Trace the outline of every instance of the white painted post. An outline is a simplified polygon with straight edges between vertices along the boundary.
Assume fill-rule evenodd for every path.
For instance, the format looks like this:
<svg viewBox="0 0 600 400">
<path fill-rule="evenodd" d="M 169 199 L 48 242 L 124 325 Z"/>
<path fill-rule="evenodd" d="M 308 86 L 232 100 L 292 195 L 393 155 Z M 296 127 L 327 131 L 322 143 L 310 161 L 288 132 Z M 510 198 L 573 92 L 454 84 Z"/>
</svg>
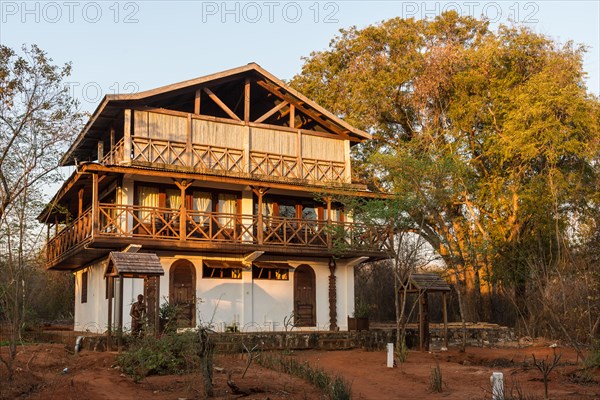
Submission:
<svg viewBox="0 0 600 400">
<path fill-rule="evenodd" d="M 493 372 L 490 378 L 492 389 L 492 400 L 504 400 L 504 393 L 503 372 Z"/>
<path fill-rule="evenodd" d="M 394 357 L 393 359 L 394 353 L 394 344 L 392 343 L 387 343 L 387 367 L 389 368 L 393 368 L 394 366 Z"/>
</svg>

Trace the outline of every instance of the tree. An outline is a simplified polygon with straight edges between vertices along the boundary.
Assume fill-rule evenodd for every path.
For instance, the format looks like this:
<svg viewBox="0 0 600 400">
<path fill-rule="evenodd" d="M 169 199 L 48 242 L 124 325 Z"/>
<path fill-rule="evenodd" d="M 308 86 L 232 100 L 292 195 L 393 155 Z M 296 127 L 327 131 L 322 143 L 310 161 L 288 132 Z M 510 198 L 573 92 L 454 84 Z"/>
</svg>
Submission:
<svg viewBox="0 0 600 400">
<path fill-rule="evenodd" d="M 292 85 L 363 130 L 373 133 L 375 140 L 356 146 L 354 153 L 358 173 L 371 188 L 389 190 L 399 196 L 414 224 L 421 226 L 420 233 L 442 257 L 449 272 L 453 276 L 463 320 L 494 319 L 493 303 L 485 300 L 484 293 L 495 293 L 497 286 L 514 288 L 513 297 L 522 298 L 531 277 L 531 264 L 523 259 L 528 250 L 535 249 L 535 236 L 544 232 L 547 241 L 556 243 L 570 225 L 591 206 L 598 165 L 592 162 L 598 153 L 599 100 L 586 92 L 582 64 L 585 48 L 568 43 L 561 45 L 544 36 L 521 27 L 501 26 L 495 31 L 490 30 L 488 22 L 447 12 L 432 20 L 392 19 L 363 29 L 349 28 L 333 39 L 328 50 L 313 53 L 306 59 L 301 73 L 293 78 Z M 528 305 L 520 302 L 520 309 Z"/>
<path fill-rule="evenodd" d="M 0 303 L 2 312 L 0 316 L 10 326 L 8 355 L 0 354 L 0 359 L 8 370 L 9 378 L 12 379 L 12 366 L 16 353 L 16 346 L 21 334 L 28 295 L 27 288 L 34 269 L 40 267 L 39 246 L 40 227 L 34 219 L 44 206 L 44 186 L 61 179 L 57 171 L 60 155 L 81 126 L 81 116 L 77 111 L 77 104 L 62 81 L 70 74 L 71 66 L 67 64 L 61 67 L 55 66 L 43 51 L 33 44 L 30 48 L 23 47 L 20 55 L 9 47 L 0 45 Z"/>
</svg>

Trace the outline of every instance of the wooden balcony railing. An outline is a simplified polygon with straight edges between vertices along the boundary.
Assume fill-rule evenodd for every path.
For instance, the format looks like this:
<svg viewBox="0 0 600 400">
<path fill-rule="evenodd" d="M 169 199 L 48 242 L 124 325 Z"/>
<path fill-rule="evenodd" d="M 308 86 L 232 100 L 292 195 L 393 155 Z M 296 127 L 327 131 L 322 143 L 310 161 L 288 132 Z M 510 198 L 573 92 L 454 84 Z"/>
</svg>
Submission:
<svg viewBox="0 0 600 400">
<path fill-rule="evenodd" d="M 344 252 L 352 251 L 381 252 L 393 251 L 391 231 L 383 226 L 375 226 L 344 222 L 336 222 L 250 215 L 204 212 L 189 210 L 101 203 L 98 208 L 98 223 L 94 223 L 91 209 L 86 211 L 47 243 L 47 256 L 50 263 L 71 251 L 79 245 L 90 242 L 97 238 L 136 238 L 166 241 L 167 246 L 169 241 L 208 242 L 219 244 L 237 244 L 265 246 L 299 247 Z"/>
<path fill-rule="evenodd" d="M 303 179 L 315 182 L 345 182 L 346 167 L 344 162 L 340 162 L 312 159 L 304 159 L 300 160 L 295 156 L 254 151 L 250 151 L 247 160 L 244 154 L 244 150 L 235 148 L 193 143 L 189 145 L 185 142 L 151 138 L 146 137 L 132 136 L 131 142 L 132 153 L 128 159 L 124 152 L 124 139 L 120 139 L 101 161 L 106 164 L 118 164 L 122 162 L 137 162 L 168 165 L 179 167 L 186 167 L 198 170 L 208 170 L 235 173 L 244 173 L 281 178 Z"/>
<path fill-rule="evenodd" d="M 92 231 L 92 213 L 90 208 L 79 217 L 60 231 L 57 235 L 52 238 L 46 246 L 47 258 L 49 262 L 53 261 L 57 259 L 79 245 L 84 243 L 91 237 Z"/>
</svg>

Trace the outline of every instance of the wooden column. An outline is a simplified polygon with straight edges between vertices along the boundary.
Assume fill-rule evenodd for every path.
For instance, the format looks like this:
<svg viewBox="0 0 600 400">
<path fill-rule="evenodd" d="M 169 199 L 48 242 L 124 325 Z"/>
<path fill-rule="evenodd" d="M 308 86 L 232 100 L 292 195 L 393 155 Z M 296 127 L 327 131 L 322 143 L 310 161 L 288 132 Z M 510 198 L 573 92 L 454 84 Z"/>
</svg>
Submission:
<svg viewBox="0 0 600 400">
<path fill-rule="evenodd" d="M 325 197 L 326 205 L 327 208 L 326 211 L 327 228 L 326 231 L 327 245 L 328 249 L 332 249 L 332 236 L 331 227 L 332 229 L 331 222 L 331 206 L 332 198 L 330 197 Z"/>
<path fill-rule="evenodd" d="M 263 197 L 266 192 L 266 188 L 257 188 L 253 190 L 257 197 L 257 205 L 258 209 L 257 218 L 257 240 L 259 245 L 263 245 L 264 230 L 263 211 Z"/>
<path fill-rule="evenodd" d="M 246 78 L 245 82 L 244 93 L 244 121 L 247 126 L 250 120 L 250 79 Z"/>
<path fill-rule="evenodd" d="M 131 162 L 132 143 L 131 116 L 131 110 L 127 108 L 124 112 L 124 133 L 123 144 L 124 162 L 129 163 Z"/>
<path fill-rule="evenodd" d="M 428 305 L 428 296 L 427 291 L 423 290 L 419 292 L 419 347 L 420 351 L 429 351 L 429 328 Z"/>
<path fill-rule="evenodd" d="M 119 275 L 119 291 L 117 305 L 118 309 L 117 314 L 117 332 L 118 336 L 117 341 L 118 349 L 120 352 L 122 346 L 123 326 L 123 300 L 124 288 L 123 290 L 124 283 L 124 279 L 122 275 Z"/>
<path fill-rule="evenodd" d="M 115 155 L 115 152 L 113 151 L 115 146 L 115 130 L 113 126 L 111 126 L 110 129 L 110 157 L 109 162 L 114 165 L 116 160 L 114 159 Z"/>
<path fill-rule="evenodd" d="M 303 177 L 303 172 L 302 151 L 302 133 L 300 129 L 298 129 L 297 134 L 297 155 L 296 170 L 297 172 L 296 177 L 300 179 L 304 178 Z"/>
<path fill-rule="evenodd" d="M 192 134 L 193 128 L 192 126 L 193 122 L 192 118 L 192 114 L 188 114 L 187 120 L 187 124 L 186 147 L 186 153 L 184 157 L 185 162 L 187 167 L 193 167 L 194 165 L 193 161 L 192 142 Z"/>
<path fill-rule="evenodd" d="M 337 301 L 336 278 L 335 274 L 336 268 L 336 262 L 332 257 L 329 262 L 329 268 L 330 272 L 329 279 L 329 305 L 330 327 L 330 331 L 337 331 L 338 328 L 337 323 Z"/>
<path fill-rule="evenodd" d="M 78 192 L 78 217 L 81 216 L 81 215 L 83 211 L 83 198 L 84 190 L 82 187 Z"/>
<path fill-rule="evenodd" d="M 99 197 L 98 186 L 99 178 L 97 172 L 92 175 L 92 237 L 98 231 L 99 227 Z"/>
<path fill-rule="evenodd" d="M 194 114 L 199 115 L 200 115 L 201 97 L 201 90 L 199 89 L 195 91 L 194 110 Z"/>
<path fill-rule="evenodd" d="M 444 329 L 443 333 L 444 337 L 444 347 L 448 348 L 448 328 L 447 307 L 447 295 L 444 291 L 442 294 L 443 306 L 443 317 Z"/>
<path fill-rule="evenodd" d="M 113 320 L 113 308 L 114 286 L 114 276 L 107 276 L 106 278 L 108 281 L 108 300 L 107 335 L 107 351 L 112 351 L 112 334 L 113 328 L 112 330 Z"/>
<path fill-rule="evenodd" d="M 174 181 L 175 185 L 180 189 L 181 202 L 180 206 L 179 227 L 179 237 L 180 241 L 185 241 L 187 238 L 187 217 L 186 194 L 186 189 L 194 182 L 192 181 L 181 180 L 183 181 Z"/>
<path fill-rule="evenodd" d="M 153 275 L 144 277 L 144 295 L 147 307 L 146 315 L 148 326 L 148 334 L 151 330 L 155 336 L 158 337 L 160 333 L 159 307 L 159 297 L 160 299 L 159 284 L 160 280 L 159 276 Z"/>
<path fill-rule="evenodd" d="M 102 161 L 104 157 L 104 144 L 103 140 L 99 140 L 97 143 L 97 156 L 98 162 L 102 162 Z"/>
</svg>

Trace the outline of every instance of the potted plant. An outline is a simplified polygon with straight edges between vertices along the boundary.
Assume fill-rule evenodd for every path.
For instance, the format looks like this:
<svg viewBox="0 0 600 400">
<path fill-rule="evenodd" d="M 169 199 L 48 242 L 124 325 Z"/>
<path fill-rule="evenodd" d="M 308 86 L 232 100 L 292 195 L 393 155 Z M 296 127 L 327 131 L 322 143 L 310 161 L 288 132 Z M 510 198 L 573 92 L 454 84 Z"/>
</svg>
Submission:
<svg viewBox="0 0 600 400">
<path fill-rule="evenodd" d="M 370 308 L 368 304 L 357 299 L 355 305 L 355 309 L 352 317 L 348 316 L 348 330 L 354 330 L 358 331 L 365 330 L 369 330 L 369 316 Z"/>
</svg>

